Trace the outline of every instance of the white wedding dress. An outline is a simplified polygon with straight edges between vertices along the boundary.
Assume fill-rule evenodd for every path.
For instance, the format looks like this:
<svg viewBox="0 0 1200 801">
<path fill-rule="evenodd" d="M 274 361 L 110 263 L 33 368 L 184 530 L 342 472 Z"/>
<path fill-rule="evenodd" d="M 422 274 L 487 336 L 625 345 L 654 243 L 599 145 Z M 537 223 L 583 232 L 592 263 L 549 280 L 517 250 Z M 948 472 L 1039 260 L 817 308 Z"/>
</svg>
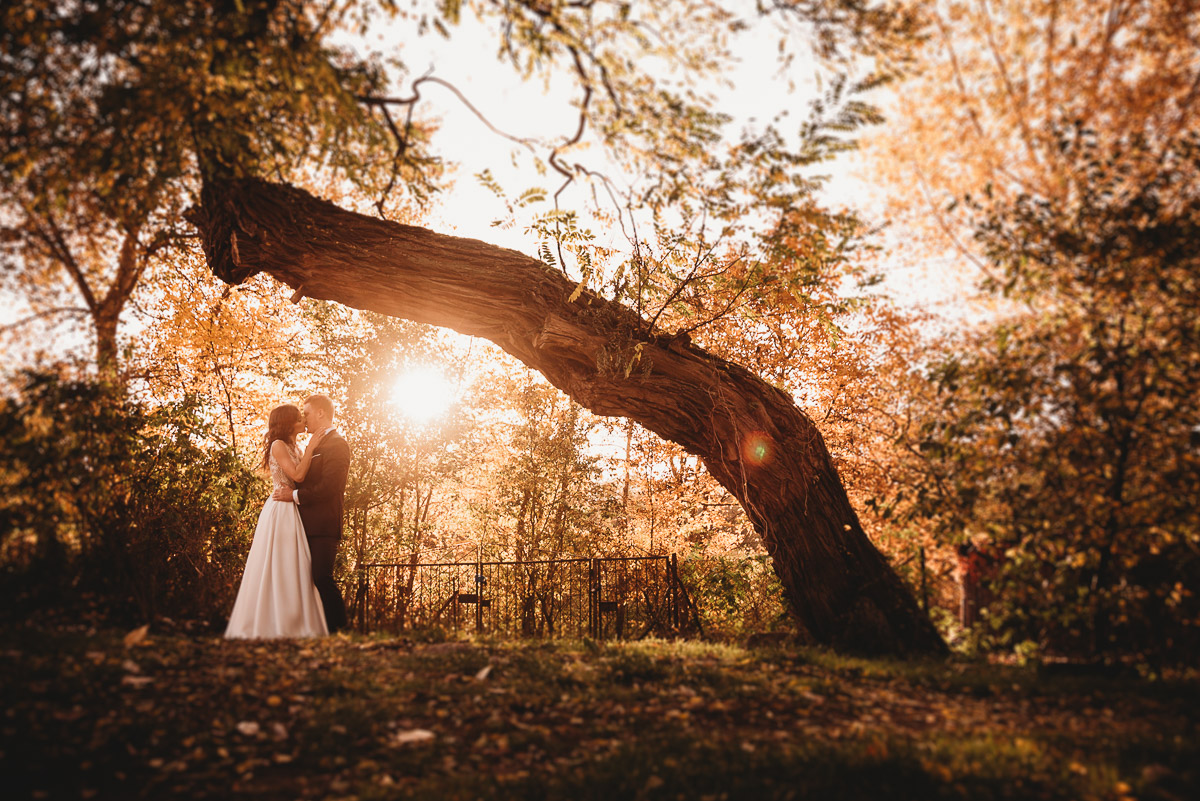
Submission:
<svg viewBox="0 0 1200 801">
<path fill-rule="evenodd" d="M 270 638 L 323 636 L 328 633 L 321 599 L 312 579 L 310 551 L 298 509 L 294 503 L 276 501 L 269 498 L 260 514 L 234 607 L 225 634 L 226 638 Z M 273 489 L 295 487 L 272 454 L 269 461 Z M 299 451 L 292 447 L 293 456 L 299 461 Z"/>
</svg>

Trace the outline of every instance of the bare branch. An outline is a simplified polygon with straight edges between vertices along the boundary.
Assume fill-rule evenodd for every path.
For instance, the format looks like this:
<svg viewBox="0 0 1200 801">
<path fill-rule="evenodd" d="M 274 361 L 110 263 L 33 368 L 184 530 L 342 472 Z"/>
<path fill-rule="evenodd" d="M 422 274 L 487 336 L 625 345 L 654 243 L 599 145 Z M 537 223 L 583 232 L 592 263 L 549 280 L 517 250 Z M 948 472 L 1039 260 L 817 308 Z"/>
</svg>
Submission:
<svg viewBox="0 0 1200 801">
<path fill-rule="evenodd" d="M 43 230 L 34 215 L 28 215 L 39 237 L 43 239 L 52 250 L 56 260 L 63 265 L 75 282 L 89 309 L 94 312 L 99 309 L 99 304 L 86 276 L 67 245 L 63 233 L 52 216 L 47 214 L 45 220 L 48 230 Z"/>
<path fill-rule="evenodd" d="M 691 326 L 679 330 L 675 335 L 680 336 L 689 335 L 694 332 L 721 319 L 734 310 L 741 299 L 749 289 L 750 283 L 750 278 L 748 274 L 738 289 L 724 306 L 713 315 Z M 725 270 L 742 260 L 742 255 L 725 267 Z"/>
<path fill-rule="evenodd" d="M 359 96 L 358 100 L 366 105 L 383 108 L 390 105 L 413 107 L 421 98 L 419 86 L 424 83 L 431 83 L 445 87 L 449 90 L 492 132 L 504 138 L 519 144 L 536 154 L 534 146 L 536 140 L 512 135 L 498 128 L 477 108 L 466 97 L 459 89 L 449 82 L 428 73 L 413 83 L 414 95 L 409 98 L 381 97 L 377 96 Z"/>
<path fill-rule="evenodd" d="M 692 268 L 686 276 L 679 281 L 674 289 L 661 305 L 658 311 L 651 318 L 649 324 L 652 330 L 658 319 L 674 299 L 678 297 L 687 286 L 691 284 L 701 266 L 711 255 L 717 244 L 713 243 L 706 253 L 702 253 L 703 245 L 698 245 L 696 255 L 693 260 Z"/>
<path fill-rule="evenodd" d="M 76 307 L 56 307 L 32 314 L 11 323 L 0 326 L 0 332 L 7 333 L 16 330 L 40 319 L 57 315 L 66 315 L 83 316 L 89 314 L 87 309 Z"/>
</svg>

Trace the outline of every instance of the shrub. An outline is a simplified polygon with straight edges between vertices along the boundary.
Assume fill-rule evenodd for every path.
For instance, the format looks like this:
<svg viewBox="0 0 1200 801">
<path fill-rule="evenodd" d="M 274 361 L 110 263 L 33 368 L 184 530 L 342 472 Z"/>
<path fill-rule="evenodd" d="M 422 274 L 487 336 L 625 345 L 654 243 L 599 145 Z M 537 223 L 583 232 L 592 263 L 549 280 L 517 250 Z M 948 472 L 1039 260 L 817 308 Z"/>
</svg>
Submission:
<svg viewBox="0 0 1200 801">
<path fill-rule="evenodd" d="M 720 640 L 736 640 L 753 633 L 779 630 L 791 625 L 784 606 L 782 588 L 767 556 L 763 554 L 740 557 L 697 557 L 679 561 L 680 578 L 694 606 L 705 636 Z"/>
<path fill-rule="evenodd" d="M 149 620 L 156 617 L 211 618 L 225 615 L 231 604 L 261 499 L 267 494 L 263 482 L 227 448 L 215 446 L 196 399 L 156 406 L 143 405 L 108 387 L 86 381 L 64 379 L 51 373 L 23 372 L 16 398 L 0 400 L 0 560 L 3 580 L 18 605 L 44 611 L 71 610 L 90 600 L 104 616 L 121 620 Z"/>
</svg>

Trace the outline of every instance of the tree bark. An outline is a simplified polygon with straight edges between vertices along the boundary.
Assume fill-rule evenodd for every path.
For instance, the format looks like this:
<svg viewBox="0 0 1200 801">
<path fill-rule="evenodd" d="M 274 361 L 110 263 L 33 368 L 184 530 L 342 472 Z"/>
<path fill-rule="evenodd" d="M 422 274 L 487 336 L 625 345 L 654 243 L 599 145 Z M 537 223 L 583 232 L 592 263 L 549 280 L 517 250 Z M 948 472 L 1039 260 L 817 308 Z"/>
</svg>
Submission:
<svg viewBox="0 0 1200 801">
<path fill-rule="evenodd" d="M 598 415 L 629 417 L 702 458 L 711 474 L 738 499 L 766 546 L 797 622 L 818 643 L 860 653 L 941 654 L 946 647 L 908 588 L 866 538 L 817 427 L 786 394 L 741 367 L 657 331 L 632 310 L 585 290 L 572 300 L 576 287 L 569 279 L 534 258 L 476 240 L 451 237 L 350 212 L 293 187 L 254 180 L 207 183 L 190 218 L 201 232 L 204 251 L 213 274 L 235 285 L 261 270 L 307 296 L 451 329 L 490 340 L 543 375 L 558 388 Z"/>
<path fill-rule="evenodd" d="M 119 317 L 109 313 L 93 313 L 92 317 L 96 340 L 95 356 L 98 373 L 102 380 L 119 384 L 121 379 L 120 372 L 119 351 L 117 338 Z"/>
</svg>

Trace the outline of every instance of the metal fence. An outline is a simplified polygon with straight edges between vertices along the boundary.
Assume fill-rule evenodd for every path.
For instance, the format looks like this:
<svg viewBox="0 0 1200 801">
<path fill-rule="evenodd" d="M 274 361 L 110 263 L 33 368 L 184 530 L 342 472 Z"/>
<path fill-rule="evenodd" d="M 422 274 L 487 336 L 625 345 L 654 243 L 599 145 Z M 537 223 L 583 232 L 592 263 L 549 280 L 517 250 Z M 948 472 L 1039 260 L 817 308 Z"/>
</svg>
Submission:
<svg viewBox="0 0 1200 801">
<path fill-rule="evenodd" d="M 351 605 L 351 620 L 359 631 L 401 631 L 437 627 L 502 636 L 635 639 L 650 635 L 665 636 L 678 633 L 685 618 L 680 609 L 688 601 L 679 580 L 676 556 L 581 558 L 529 561 L 422 562 L 367 563 L 360 572 Z"/>
</svg>

